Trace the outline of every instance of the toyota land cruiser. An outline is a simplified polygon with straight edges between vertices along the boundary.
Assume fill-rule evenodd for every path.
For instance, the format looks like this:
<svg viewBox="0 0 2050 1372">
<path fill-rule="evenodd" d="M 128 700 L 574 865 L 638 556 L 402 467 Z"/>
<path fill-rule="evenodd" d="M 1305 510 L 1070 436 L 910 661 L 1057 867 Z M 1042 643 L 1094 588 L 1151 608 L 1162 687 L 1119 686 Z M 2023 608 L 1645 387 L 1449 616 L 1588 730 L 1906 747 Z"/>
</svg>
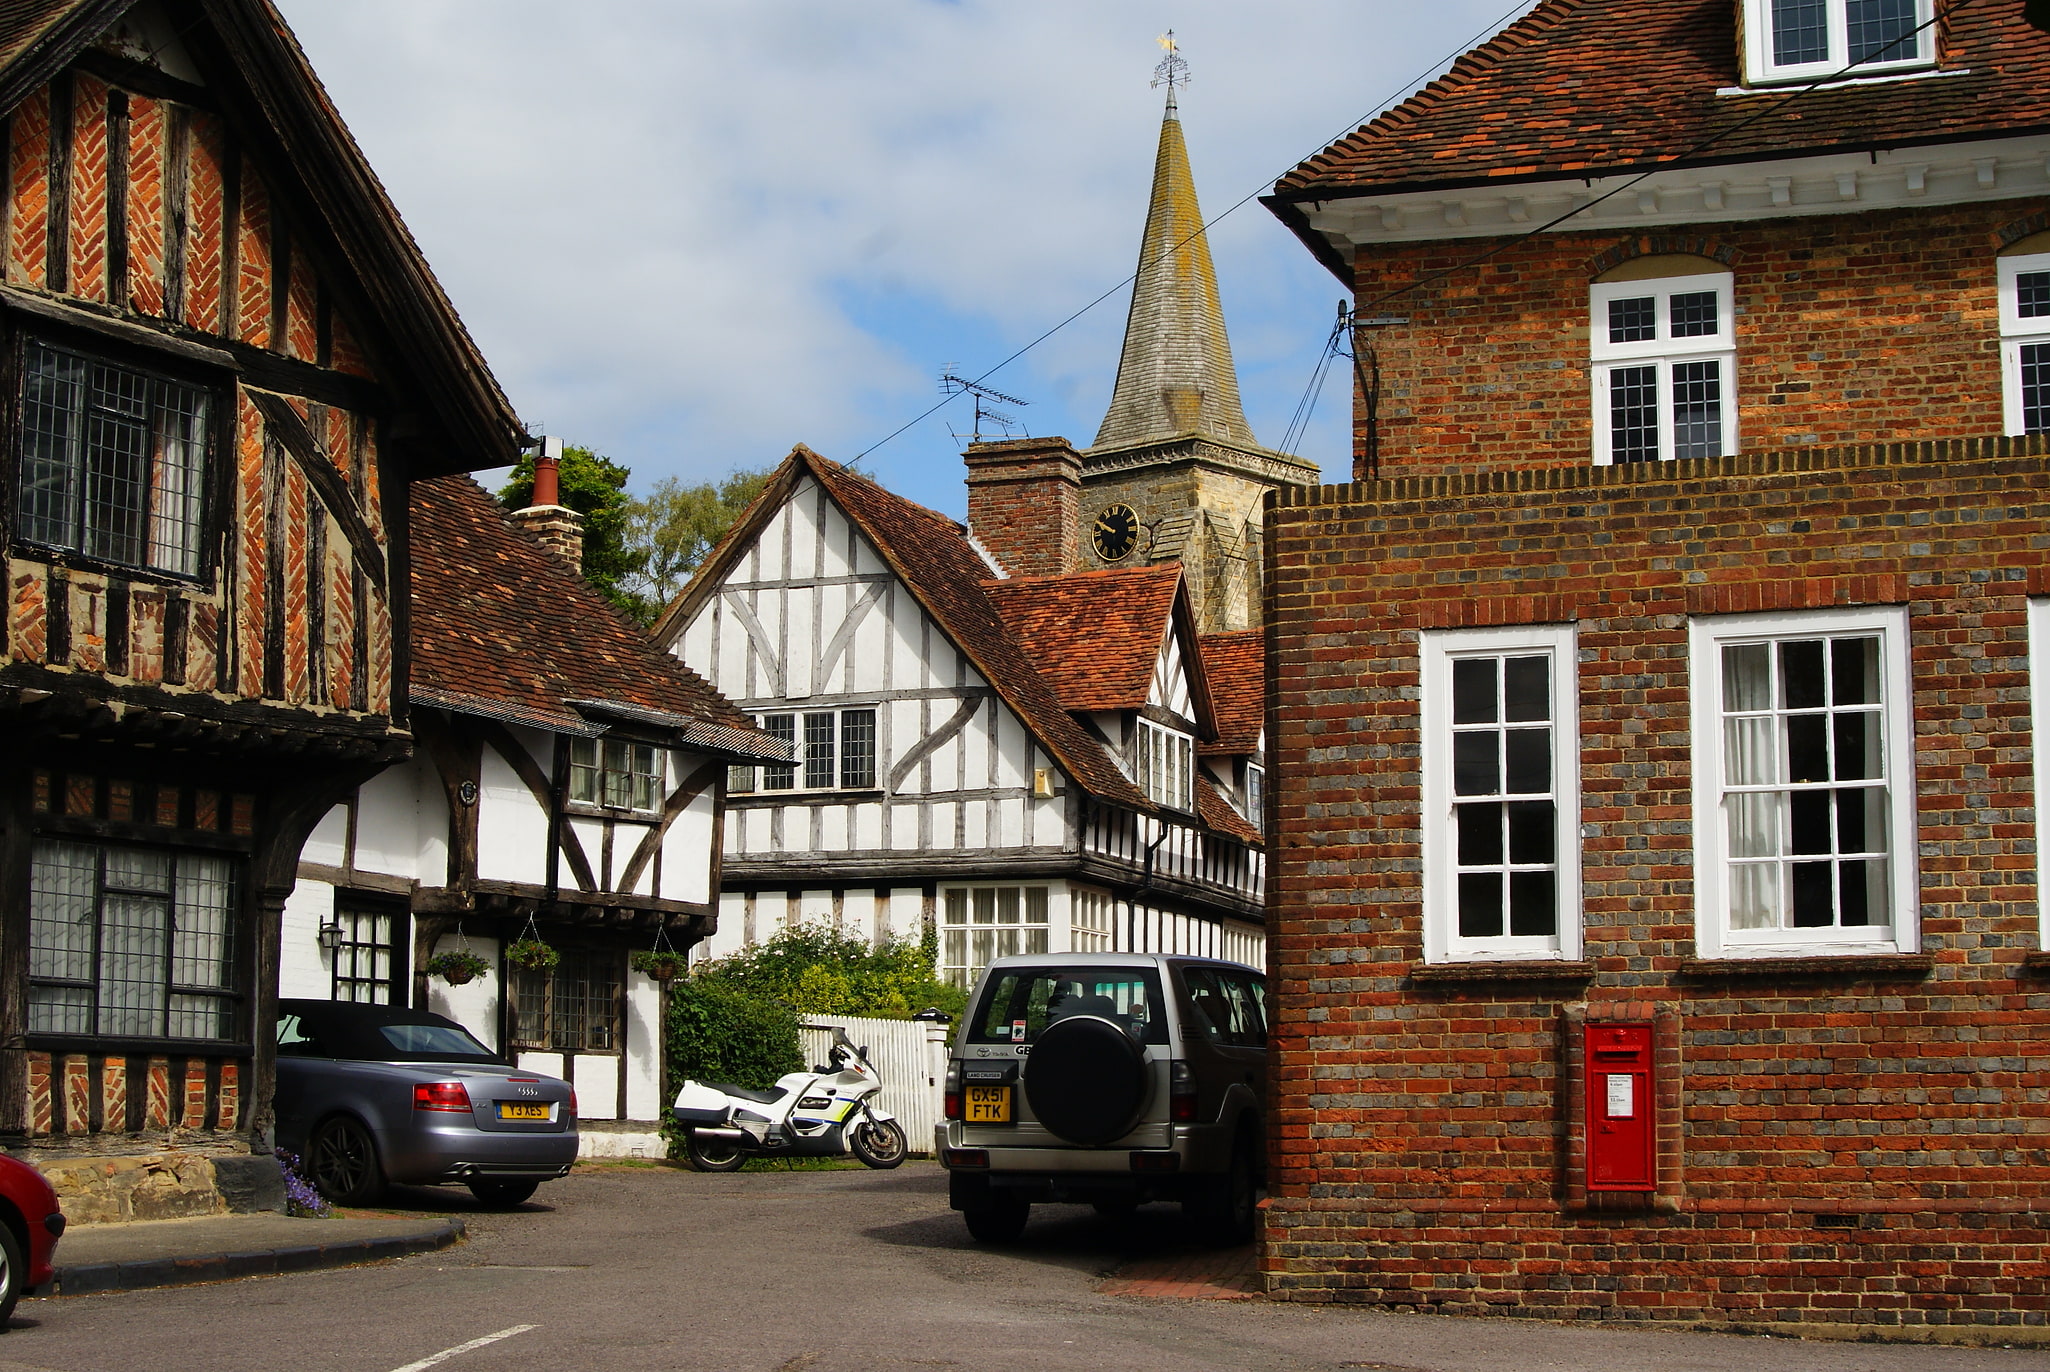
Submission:
<svg viewBox="0 0 2050 1372">
<path fill-rule="evenodd" d="M 982 974 L 952 1049 L 939 1144 L 950 1181 L 950 1199 L 977 1240 L 1004 1243 L 1021 1234 L 1034 1201 L 1088 1202 L 1109 1215 L 1155 1200 L 1177 1200 L 1206 1237 L 1223 1245 L 1250 1241 L 1263 1171 L 1266 1029 L 1264 978 L 1260 971 L 1235 963 L 1174 954 L 1035 954 L 997 959 Z"/>
</svg>

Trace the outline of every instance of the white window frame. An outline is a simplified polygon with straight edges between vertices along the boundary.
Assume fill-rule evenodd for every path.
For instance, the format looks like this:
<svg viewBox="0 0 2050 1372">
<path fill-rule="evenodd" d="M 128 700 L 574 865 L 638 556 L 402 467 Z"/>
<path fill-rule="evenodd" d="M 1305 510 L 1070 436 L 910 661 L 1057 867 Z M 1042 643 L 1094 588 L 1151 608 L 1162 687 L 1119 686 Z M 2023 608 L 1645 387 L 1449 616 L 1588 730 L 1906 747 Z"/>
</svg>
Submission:
<svg viewBox="0 0 2050 1372">
<path fill-rule="evenodd" d="M 2050 811 L 2050 689 L 2045 689 L 2045 683 L 2050 683 L 2050 600 L 2033 598 L 2027 601 L 2028 646 L 2035 783 L 2036 846 L 2038 857 L 2038 950 L 2050 950 L 2050 883 Z"/>
<path fill-rule="evenodd" d="M 1827 0 L 1828 56 L 1823 60 L 1798 63 L 1777 63 L 1774 59 L 1773 26 L 1773 0 L 1744 0 L 1743 30 L 1747 81 L 1753 84 L 1792 82 L 1831 76 L 1850 66 L 1848 13 L 1846 0 Z M 1918 30 L 1912 43 L 1895 50 L 1901 55 L 1886 60 L 1861 63 L 1846 79 L 1933 67 L 1937 60 L 1936 30 L 1930 25 L 1934 15 L 1933 0 L 1915 0 L 1914 22 Z"/>
<path fill-rule="evenodd" d="M 1148 798 L 1157 803 L 1187 812 L 1195 811 L 1195 759 L 1193 739 L 1186 733 L 1140 718 L 1135 742 L 1136 756 L 1135 779 Z"/>
<path fill-rule="evenodd" d="M 1706 959 L 1911 953 L 1918 950 L 1918 874 L 1908 610 L 1904 607 L 1865 607 L 1853 609 L 1697 617 L 1689 624 L 1689 669 L 1692 712 L 1693 823 L 1697 956 Z M 1722 648 L 1728 644 L 1869 633 L 1880 638 L 1881 756 L 1888 800 L 1888 891 L 1891 925 L 1735 931 L 1728 926 L 1729 883 L 1723 800 L 1724 773 Z M 1884 938 L 1863 931 L 1886 928 Z"/>
<path fill-rule="evenodd" d="M 979 973 L 996 957 L 1049 952 L 1053 889 L 1047 885 L 1015 884 L 957 884 L 941 886 L 939 903 L 940 969 L 942 978 L 964 988 L 972 987 Z"/>
<path fill-rule="evenodd" d="M 1424 886 L 1424 953 L 1426 962 L 1576 960 L 1582 956 L 1581 853 L 1579 765 L 1577 629 L 1570 624 L 1427 632 L 1421 636 L 1422 810 L 1421 818 Z M 1545 655 L 1550 661 L 1555 857 L 1556 932 L 1547 936 L 1506 934 L 1490 938 L 1465 938 L 1458 935 L 1457 841 L 1452 760 L 1452 664 L 1462 657 Z"/>
<path fill-rule="evenodd" d="M 2029 346 L 2050 347 L 2050 316 L 2023 317 L 2020 313 L 2018 278 L 2023 275 L 2050 271 L 2050 253 L 1997 258 L 2005 427 L 2007 434 L 2019 435 L 2029 432 L 2024 423 L 2021 363 L 2022 348 Z M 2050 428 L 2037 431 L 2050 432 Z"/>
<path fill-rule="evenodd" d="M 1736 368 L 1733 273 L 1722 272 L 1594 283 L 1590 289 L 1590 346 L 1595 465 L 1613 465 L 1610 376 L 1621 368 L 1656 366 L 1659 422 L 1658 461 L 1672 460 L 1675 448 L 1672 369 L 1677 365 L 1706 362 L 1720 363 L 1720 456 L 1737 453 Z M 1676 338 L 1671 335 L 1670 297 L 1710 291 L 1717 296 L 1717 331 L 1711 335 Z M 1656 298 L 1654 339 L 1618 343 L 1609 341 L 1609 307 L 1612 301 L 1648 296 Z"/>
</svg>

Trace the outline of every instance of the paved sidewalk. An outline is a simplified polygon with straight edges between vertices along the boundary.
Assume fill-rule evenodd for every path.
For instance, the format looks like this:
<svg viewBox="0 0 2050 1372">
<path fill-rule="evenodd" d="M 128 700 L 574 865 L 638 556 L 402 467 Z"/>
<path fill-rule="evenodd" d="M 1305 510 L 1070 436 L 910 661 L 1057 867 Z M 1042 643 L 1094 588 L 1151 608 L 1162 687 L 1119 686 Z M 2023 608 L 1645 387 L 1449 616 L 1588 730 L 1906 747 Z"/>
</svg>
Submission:
<svg viewBox="0 0 2050 1372">
<path fill-rule="evenodd" d="M 72 1296 L 108 1291 L 177 1285 L 349 1265 L 445 1248 L 464 1236 L 462 1219 L 430 1215 L 348 1215 L 322 1219 L 292 1218 L 274 1212 L 74 1227 L 58 1243 L 53 1295 Z"/>
<path fill-rule="evenodd" d="M 1257 1244 L 1227 1249 L 1202 1251 L 1136 1260 L 1125 1264 L 1096 1286 L 1105 1295 L 1224 1300 L 1249 1300 L 1263 1295 Z"/>
</svg>

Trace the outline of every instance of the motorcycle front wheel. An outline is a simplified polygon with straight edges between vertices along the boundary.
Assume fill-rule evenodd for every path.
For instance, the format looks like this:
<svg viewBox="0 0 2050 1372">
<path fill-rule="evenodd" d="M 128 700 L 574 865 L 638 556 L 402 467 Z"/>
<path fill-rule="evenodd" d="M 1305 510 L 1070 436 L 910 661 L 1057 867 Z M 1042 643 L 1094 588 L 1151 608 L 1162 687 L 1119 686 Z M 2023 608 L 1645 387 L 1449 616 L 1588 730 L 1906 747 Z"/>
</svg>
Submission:
<svg viewBox="0 0 2050 1372">
<path fill-rule="evenodd" d="M 702 1172 L 731 1172 L 739 1170 L 745 1163 L 747 1156 L 740 1146 L 728 1141 L 701 1138 L 696 1131 L 688 1131 L 686 1137 L 686 1157 L 692 1167 Z"/>
<path fill-rule="evenodd" d="M 897 1167 L 905 1160 L 908 1150 L 908 1141 L 902 1126 L 894 1120 L 881 1120 L 865 1117 L 852 1130 L 850 1143 L 856 1158 L 870 1168 L 885 1170 Z"/>
</svg>

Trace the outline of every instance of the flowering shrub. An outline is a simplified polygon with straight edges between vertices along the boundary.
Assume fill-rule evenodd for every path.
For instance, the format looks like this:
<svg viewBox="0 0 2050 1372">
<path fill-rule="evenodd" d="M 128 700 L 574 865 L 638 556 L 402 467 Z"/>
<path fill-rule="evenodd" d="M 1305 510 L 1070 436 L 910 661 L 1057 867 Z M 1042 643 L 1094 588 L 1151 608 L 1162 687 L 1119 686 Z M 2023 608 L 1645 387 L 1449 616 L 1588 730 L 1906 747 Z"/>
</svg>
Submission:
<svg viewBox="0 0 2050 1372">
<path fill-rule="evenodd" d="M 280 1150 L 274 1153 L 284 1180 L 288 1215 L 296 1217 L 326 1218 L 332 1215 L 332 1207 L 301 1171 L 302 1164 L 299 1156 Z"/>
<path fill-rule="evenodd" d="M 453 985 L 461 985 L 489 973 L 491 964 L 478 954 L 465 949 L 436 953 L 423 964 L 423 969 L 429 976 L 436 976 Z"/>
<path fill-rule="evenodd" d="M 508 944 L 504 950 L 507 960 L 518 966 L 531 970 L 539 971 L 554 967 L 559 962 L 559 953 L 551 946 L 538 938 L 522 937 Z"/>
</svg>

